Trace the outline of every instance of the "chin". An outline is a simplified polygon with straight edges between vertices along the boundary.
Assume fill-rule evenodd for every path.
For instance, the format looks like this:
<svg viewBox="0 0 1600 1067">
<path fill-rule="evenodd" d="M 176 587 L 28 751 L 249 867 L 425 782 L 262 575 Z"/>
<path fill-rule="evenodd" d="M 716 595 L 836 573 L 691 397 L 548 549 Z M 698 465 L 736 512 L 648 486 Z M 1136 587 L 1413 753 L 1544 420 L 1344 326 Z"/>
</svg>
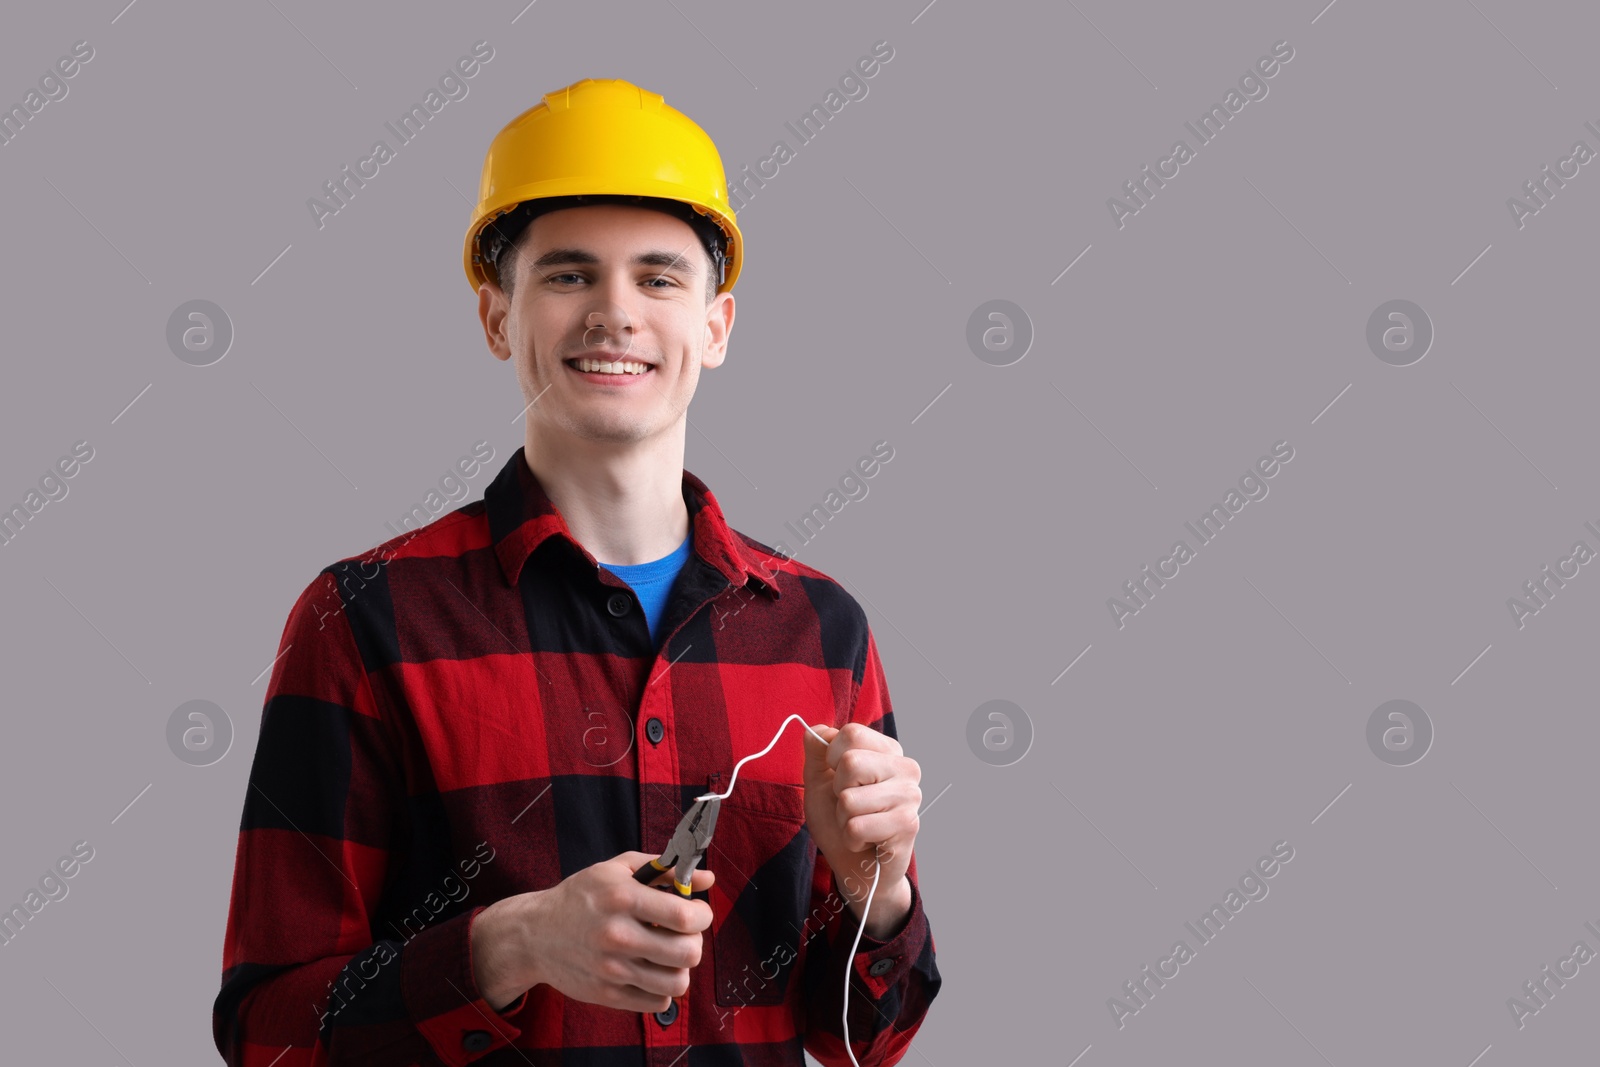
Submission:
<svg viewBox="0 0 1600 1067">
<path fill-rule="evenodd" d="M 634 443 L 649 437 L 653 432 L 650 427 L 633 422 L 620 423 L 613 420 L 599 420 L 601 421 L 581 422 L 572 429 L 579 436 L 590 441 L 611 443 L 621 445 Z"/>
</svg>

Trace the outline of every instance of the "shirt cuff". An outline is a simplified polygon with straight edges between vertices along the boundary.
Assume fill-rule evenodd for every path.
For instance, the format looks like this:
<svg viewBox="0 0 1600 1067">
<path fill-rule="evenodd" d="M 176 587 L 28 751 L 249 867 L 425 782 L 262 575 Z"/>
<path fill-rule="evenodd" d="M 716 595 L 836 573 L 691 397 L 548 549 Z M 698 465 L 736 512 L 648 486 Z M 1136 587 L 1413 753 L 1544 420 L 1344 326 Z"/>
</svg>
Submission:
<svg viewBox="0 0 1600 1067">
<path fill-rule="evenodd" d="M 915 881 L 909 879 L 912 895 L 910 908 L 901 929 L 887 941 L 877 939 L 863 931 L 851 964 L 861 988 L 867 990 L 875 1000 L 883 997 L 886 992 L 904 979 L 922 953 L 928 930 L 920 892 Z M 844 949 L 854 941 L 861 924 L 852 908 L 846 907 L 842 912 L 840 949 Z"/>
<path fill-rule="evenodd" d="M 495 1050 L 510 1046 L 522 1031 L 508 1020 L 526 1005 L 527 990 L 500 1013 L 486 1001 L 477 985 L 472 966 L 470 928 L 482 905 L 422 931 L 404 945 L 401 954 L 401 994 L 407 1015 L 446 1067 L 463 1067 Z"/>
</svg>

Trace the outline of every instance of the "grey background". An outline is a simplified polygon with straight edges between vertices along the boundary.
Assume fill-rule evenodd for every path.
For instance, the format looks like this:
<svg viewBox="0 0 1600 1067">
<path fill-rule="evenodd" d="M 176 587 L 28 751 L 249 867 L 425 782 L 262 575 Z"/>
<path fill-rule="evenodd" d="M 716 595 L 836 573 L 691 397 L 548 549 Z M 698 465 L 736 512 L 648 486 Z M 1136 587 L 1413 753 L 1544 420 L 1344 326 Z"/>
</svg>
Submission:
<svg viewBox="0 0 1600 1067">
<path fill-rule="evenodd" d="M 921 763 L 925 804 L 916 851 L 945 985 L 906 1061 L 948 1067 L 1000 1049 L 1030 1063 L 1534 1064 L 1594 1057 L 1600 990 L 1592 963 L 1519 1031 L 1505 1001 L 1600 923 L 1600 863 L 1592 847 L 1598 566 L 1590 565 L 1519 631 L 1505 602 L 1600 520 L 1594 444 L 1593 244 L 1600 194 L 1592 163 L 1519 231 L 1505 202 L 1600 121 L 1593 7 L 1498 0 L 1123 5 L 813 4 L 758 11 L 736 3 L 336 6 L 284 0 L 238 5 L 114 0 L 8 11 L 0 45 L 0 101 L 11 103 L 80 38 L 96 56 L 0 155 L 6 370 L 0 405 L 0 500 L 9 505 L 80 438 L 96 456 L 0 555 L 5 624 L 0 901 L 10 905 L 77 839 L 96 856 L 0 955 L 6 1055 L 30 1062 L 207 1064 L 235 837 L 268 665 L 292 600 L 321 566 L 374 544 L 481 437 L 501 464 L 522 439 L 514 377 L 486 352 L 459 253 L 484 149 L 495 131 L 546 92 L 586 76 L 625 77 L 662 94 L 712 134 L 730 171 L 755 162 L 880 39 L 895 56 L 740 215 L 749 248 L 730 353 L 695 398 L 685 464 L 713 487 L 735 526 L 851 584 L 880 640 L 904 748 Z M 346 209 L 318 230 L 304 204 L 481 38 L 496 56 Z M 1119 631 L 1105 603 L 1281 439 L 1296 455 L 1229 527 Z M 1279 839 L 1296 850 L 1269 888 L 1120 1030 L 1106 1004 Z M 1120 231 L 1105 203 L 1282 39 L 1295 58 Z M 1006 368 L 980 362 L 964 342 L 968 314 L 991 298 L 1024 307 L 1036 334 L 1027 357 Z M 216 701 L 233 720 L 233 748 L 211 767 L 186 766 L 166 746 L 168 716 L 193 699 Z M 1436 332 L 1426 359 L 1393 368 L 1365 346 L 1367 316 L 1392 298 L 1423 306 Z M 226 359 L 193 368 L 166 348 L 168 314 L 194 298 L 224 307 L 236 332 Z M 1391 698 L 1424 707 L 1436 737 L 1421 763 L 1390 767 L 1366 747 L 1367 717 Z M 1018 703 L 1034 729 L 1025 759 L 992 767 L 967 747 L 968 716 L 996 698 Z M 783 531 L 881 438 L 896 455 L 810 546 Z"/>
</svg>

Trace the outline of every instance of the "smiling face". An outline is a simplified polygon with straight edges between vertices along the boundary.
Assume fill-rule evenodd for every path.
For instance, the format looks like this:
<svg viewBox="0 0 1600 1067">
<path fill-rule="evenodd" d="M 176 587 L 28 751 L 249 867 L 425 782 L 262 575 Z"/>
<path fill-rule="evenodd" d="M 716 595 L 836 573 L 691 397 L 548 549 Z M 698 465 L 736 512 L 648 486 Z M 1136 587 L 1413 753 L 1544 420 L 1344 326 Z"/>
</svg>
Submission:
<svg viewBox="0 0 1600 1067">
<path fill-rule="evenodd" d="M 520 237 L 508 265 L 515 272 L 511 298 L 492 280 L 479 288 L 479 310 L 489 347 L 498 359 L 513 361 L 527 411 L 529 444 L 557 448 L 580 440 L 624 447 L 683 435 L 685 414 L 703 369 L 721 365 L 734 316 L 733 297 L 727 292 L 706 300 L 710 259 L 691 226 L 681 220 L 648 208 L 617 204 L 596 204 L 553 211 L 535 218 Z"/>
</svg>

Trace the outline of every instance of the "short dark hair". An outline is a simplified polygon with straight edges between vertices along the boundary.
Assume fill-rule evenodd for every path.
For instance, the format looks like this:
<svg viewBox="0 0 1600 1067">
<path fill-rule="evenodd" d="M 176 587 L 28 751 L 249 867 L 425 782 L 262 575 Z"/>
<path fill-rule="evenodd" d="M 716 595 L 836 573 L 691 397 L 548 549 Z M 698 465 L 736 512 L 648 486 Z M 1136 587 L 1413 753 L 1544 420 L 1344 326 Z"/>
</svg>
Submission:
<svg viewBox="0 0 1600 1067">
<path fill-rule="evenodd" d="M 671 199 L 627 194 L 578 194 L 525 201 L 495 219 L 483 229 L 479 242 L 485 261 L 492 266 L 494 278 L 508 298 L 513 295 L 516 276 L 516 259 L 522 239 L 532 221 L 540 215 L 567 208 L 615 203 L 657 210 L 683 220 L 694 230 L 706 252 L 711 267 L 706 283 L 706 304 L 710 304 L 720 287 L 723 263 L 727 254 L 727 238 L 719 225 L 687 203 Z"/>
</svg>

